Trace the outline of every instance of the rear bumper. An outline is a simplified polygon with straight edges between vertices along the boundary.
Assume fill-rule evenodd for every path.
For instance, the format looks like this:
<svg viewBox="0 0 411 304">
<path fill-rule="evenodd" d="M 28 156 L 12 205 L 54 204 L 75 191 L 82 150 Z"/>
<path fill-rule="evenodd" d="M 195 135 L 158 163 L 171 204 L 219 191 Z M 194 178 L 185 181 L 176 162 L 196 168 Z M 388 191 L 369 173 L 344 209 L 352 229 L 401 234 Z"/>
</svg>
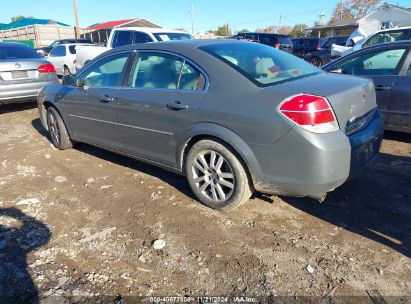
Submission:
<svg viewBox="0 0 411 304">
<path fill-rule="evenodd" d="M 368 125 L 356 133 L 348 136 L 342 131 L 324 134 L 314 134 L 297 127 L 292 128 L 281 140 L 270 146 L 251 146 L 259 162 L 258 166 L 250 168 L 255 190 L 265 193 L 292 196 L 306 196 L 318 199 L 341 185 L 350 178 L 356 175 L 363 169 L 371 164 L 377 156 L 380 148 L 383 132 L 383 121 L 378 111 L 376 115 Z"/>
<path fill-rule="evenodd" d="M 0 104 L 6 104 L 23 102 L 28 101 L 32 101 L 36 100 L 38 93 L 44 86 L 58 83 L 57 77 L 54 81 L 54 79 L 49 81 L 17 84 L 0 85 Z"/>
</svg>

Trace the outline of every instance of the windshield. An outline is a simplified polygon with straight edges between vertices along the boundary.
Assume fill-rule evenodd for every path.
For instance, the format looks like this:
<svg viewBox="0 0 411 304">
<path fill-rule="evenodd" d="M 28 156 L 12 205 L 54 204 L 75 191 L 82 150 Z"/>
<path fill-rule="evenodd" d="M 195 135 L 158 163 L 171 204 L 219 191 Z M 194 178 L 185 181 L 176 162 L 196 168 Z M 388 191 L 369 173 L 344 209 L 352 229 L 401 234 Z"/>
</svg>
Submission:
<svg viewBox="0 0 411 304">
<path fill-rule="evenodd" d="M 292 55 L 274 48 L 262 44 L 240 41 L 229 43 L 218 43 L 200 47 L 200 49 L 220 59 L 237 70 L 259 86 L 268 86 L 277 83 L 291 80 L 322 72 L 320 70 L 308 63 Z"/>
<path fill-rule="evenodd" d="M 153 33 L 153 34 L 159 42 L 160 41 L 178 40 L 193 39 L 192 35 L 191 35 L 187 33 Z"/>
<path fill-rule="evenodd" d="M 14 59 L 33 58 L 41 58 L 41 56 L 33 49 L 27 46 L 22 45 L 15 43 L 17 44 L 9 45 L 1 45 L 0 43 L 0 59 Z"/>
</svg>

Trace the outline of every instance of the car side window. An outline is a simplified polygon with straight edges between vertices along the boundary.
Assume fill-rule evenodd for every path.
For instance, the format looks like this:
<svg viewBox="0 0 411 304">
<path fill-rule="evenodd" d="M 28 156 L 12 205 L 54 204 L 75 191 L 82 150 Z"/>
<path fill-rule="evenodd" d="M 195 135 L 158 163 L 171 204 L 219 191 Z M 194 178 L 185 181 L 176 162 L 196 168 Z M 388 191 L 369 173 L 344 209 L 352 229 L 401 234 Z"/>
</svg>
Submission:
<svg viewBox="0 0 411 304">
<path fill-rule="evenodd" d="M 152 53 L 143 53 L 145 52 L 139 54 L 139 55 L 135 62 L 129 85 L 131 87 L 138 88 L 161 89 L 168 89 L 175 90 L 179 89 L 184 90 L 195 90 L 204 88 L 205 80 L 197 69 L 182 59 L 178 57 L 166 54 Z"/>
<path fill-rule="evenodd" d="M 189 63 L 185 61 L 182 69 L 181 72 L 178 88 L 180 90 L 188 90 L 190 91 L 203 90 L 205 85 L 205 79 L 203 75 L 194 67 Z"/>
<path fill-rule="evenodd" d="M 133 32 L 131 31 L 117 31 L 115 35 L 115 37 L 113 45 L 112 44 L 113 48 L 115 48 L 120 47 L 125 45 L 129 45 L 133 44 Z"/>
<path fill-rule="evenodd" d="M 140 32 L 135 32 L 134 35 L 134 44 L 141 43 L 146 43 L 151 42 L 153 41 L 151 37 L 148 34 Z"/>
<path fill-rule="evenodd" d="M 350 59 L 334 67 L 336 69 L 340 69 L 344 74 L 359 75 L 359 76 L 364 75 L 395 75 L 395 71 L 398 65 L 406 50 L 407 49 L 395 49 L 369 52 L 356 57 Z"/>
<path fill-rule="evenodd" d="M 66 47 L 64 46 L 60 46 L 56 47 L 51 51 L 49 55 L 51 56 L 49 57 L 62 57 L 66 55 Z"/>
<path fill-rule="evenodd" d="M 127 61 L 129 57 L 129 53 L 122 53 L 106 57 L 98 61 L 92 65 L 88 68 L 81 74 L 80 79 L 83 85 L 89 87 L 112 87 L 119 86 L 122 73 L 126 65 Z"/>
</svg>

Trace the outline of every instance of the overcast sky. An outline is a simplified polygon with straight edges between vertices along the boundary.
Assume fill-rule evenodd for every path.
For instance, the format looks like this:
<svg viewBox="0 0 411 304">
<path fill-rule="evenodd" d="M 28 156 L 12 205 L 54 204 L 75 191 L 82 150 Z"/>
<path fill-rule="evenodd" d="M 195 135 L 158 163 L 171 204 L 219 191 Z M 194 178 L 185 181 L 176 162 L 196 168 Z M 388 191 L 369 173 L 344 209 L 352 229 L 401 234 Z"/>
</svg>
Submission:
<svg viewBox="0 0 411 304">
<path fill-rule="evenodd" d="M 183 28 L 191 32 L 191 18 L 190 13 L 192 2 L 194 6 L 194 26 L 195 32 L 204 32 L 209 29 L 214 29 L 227 22 L 235 30 L 240 30 L 244 28 L 251 30 L 258 28 L 279 24 L 281 14 L 281 25 L 293 25 L 297 23 L 305 23 L 311 26 L 319 17 L 320 13 L 324 14 L 323 21 L 328 20 L 338 0 L 260 0 L 256 1 L 238 0 L 157 0 L 153 1 L 131 0 L 77 0 L 80 26 L 83 27 L 100 22 L 141 17 L 168 28 Z M 18 15 L 32 16 L 44 19 L 51 19 L 72 25 L 74 25 L 73 0 L 43 0 L 39 1 L 17 0 L 0 0 L 8 4 L 1 5 L 0 14 L 0 23 L 9 23 L 11 17 Z M 387 1 L 394 4 L 411 7 L 411 0 Z"/>
</svg>

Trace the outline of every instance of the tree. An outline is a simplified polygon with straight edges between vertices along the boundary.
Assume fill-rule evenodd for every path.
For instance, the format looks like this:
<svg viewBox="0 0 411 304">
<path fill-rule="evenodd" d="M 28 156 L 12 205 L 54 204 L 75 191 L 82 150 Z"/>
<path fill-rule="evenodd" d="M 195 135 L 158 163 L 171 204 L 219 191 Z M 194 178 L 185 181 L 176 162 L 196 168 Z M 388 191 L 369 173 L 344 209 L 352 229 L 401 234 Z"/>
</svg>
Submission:
<svg viewBox="0 0 411 304">
<path fill-rule="evenodd" d="M 331 17 L 328 23 L 329 24 L 336 22 L 338 20 L 345 20 L 355 18 L 359 18 L 363 17 L 373 11 L 377 6 L 381 4 L 382 0 L 343 0 L 338 3 L 334 9 Z"/>
<path fill-rule="evenodd" d="M 243 29 L 238 32 L 239 33 L 244 33 L 251 32 L 247 29 Z"/>
<path fill-rule="evenodd" d="M 231 36 L 231 30 L 228 24 L 225 24 L 217 28 L 216 32 L 215 30 L 215 35 L 220 36 Z"/>
<path fill-rule="evenodd" d="M 35 18 L 31 16 L 26 16 L 28 17 L 21 15 L 17 15 L 19 16 L 15 16 L 11 18 L 11 22 L 13 22 L 26 18 Z"/>
<path fill-rule="evenodd" d="M 294 26 L 289 34 L 294 37 L 302 37 L 306 36 L 308 25 L 304 24 L 296 24 Z"/>
<path fill-rule="evenodd" d="M 277 32 L 278 34 L 289 35 L 292 29 L 290 26 L 281 26 L 280 29 L 279 27 Z"/>
</svg>

